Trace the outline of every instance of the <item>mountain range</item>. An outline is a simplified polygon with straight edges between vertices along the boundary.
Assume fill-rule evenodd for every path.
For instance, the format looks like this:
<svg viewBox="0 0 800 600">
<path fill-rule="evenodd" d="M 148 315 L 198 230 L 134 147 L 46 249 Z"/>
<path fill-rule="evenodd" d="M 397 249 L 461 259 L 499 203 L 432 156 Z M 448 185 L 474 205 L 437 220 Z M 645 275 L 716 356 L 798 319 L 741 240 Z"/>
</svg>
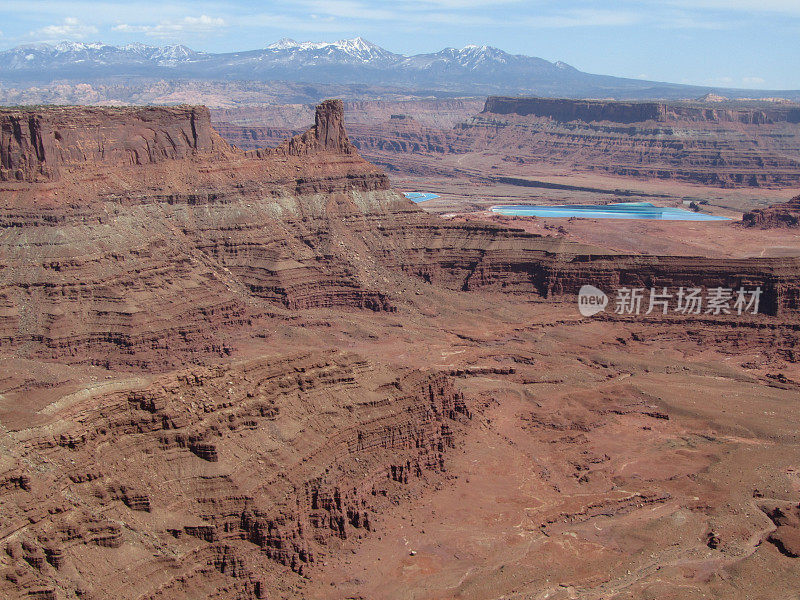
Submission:
<svg viewBox="0 0 800 600">
<path fill-rule="evenodd" d="M 800 92 L 725 89 L 682 85 L 585 73 L 563 62 L 509 53 L 494 47 L 470 45 L 460 49 L 446 48 L 438 52 L 408 56 L 391 52 L 361 37 L 331 43 L 319 42 L 299 42 L 286 38 L 257 50 L 223 53 L 198 52 L 182 45 L 152 46 L 139 43 L 117 46 L 100 43 L 67 42 L 18 46 L 0 53 L 0 79 L 6 83 L 49 82 L 56 80 L 76 80 L 89 81 L 106 78 L 144 78 L 229 81 L 285 81 L 318 84 L 355 84 L 393 86 L 397 88 L 446 92 L 519 94 L 528 93 L 545 96 L 641 98 L 691 98 L 712 92 L 734 98 L 779 96 L 797 99 Z"/>
</svg>

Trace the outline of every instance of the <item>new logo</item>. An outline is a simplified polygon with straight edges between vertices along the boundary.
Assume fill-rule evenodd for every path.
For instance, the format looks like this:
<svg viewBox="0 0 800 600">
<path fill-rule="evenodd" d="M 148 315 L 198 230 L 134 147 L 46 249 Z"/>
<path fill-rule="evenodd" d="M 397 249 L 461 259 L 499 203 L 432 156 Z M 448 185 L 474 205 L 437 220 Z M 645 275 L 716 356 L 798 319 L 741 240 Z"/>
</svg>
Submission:
<svg viewBox="0 0 800 600">
<path fill-rule="evenodd" d="M 584 285 L 579 289 L 578 300 L 578 307 L 581 315 L 588 317 L 604 311 L 609 301 L 608 296 L 601 290 L 591 285 Z"/>
</svg>

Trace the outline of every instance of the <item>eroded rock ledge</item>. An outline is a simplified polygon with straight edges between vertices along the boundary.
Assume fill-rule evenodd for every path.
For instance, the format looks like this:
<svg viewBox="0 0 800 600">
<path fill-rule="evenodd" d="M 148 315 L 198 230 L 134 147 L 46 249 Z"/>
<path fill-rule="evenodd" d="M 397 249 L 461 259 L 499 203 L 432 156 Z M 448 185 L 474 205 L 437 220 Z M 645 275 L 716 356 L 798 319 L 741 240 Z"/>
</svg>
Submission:
<svg viewBox="0 0 800 600">
<path fill-rule="evenodd" d="M 266 589 L 280 589 L 292 583 L 280 565 L 302 574 L 347 540 L 376 530 L 375 514 L 412 492 L 416 482 L 442 476 L 445 452 L 456 444 L 455 434 L 469 424 L 470 410 L 445 374 L 397 371 L 371 364 L 354 354 L 323 352 L 209 368 L 195 367 L 162 377 L 145 387 L 98 395 L 52 408 L 49 424 L 15 433 L 17 458 L 0 470 L 0 537 L 2 544 L 0 593 L 4 598 L 27 593 L 40 598 L 72 597 L 169 599 L 198 597 L 200 588 L 241 598 L 266 598 Z M 83 572 L 83 561 L 92 562 L 91 574 Z M 138 567 L 130 570 L 133 555 Z"/>
<path fill-rule="evenodd" d="M 317 107 L 315 124 L 309 131 L 288 140 L 278 149 L 246 152 L 231 146 L 212 128 L 208 109 L 201 106 L 100 108 L 84 107 L 44 107 L 0 109 L 0 190 L 3 204 L 89 204 L 109 198 L 135 202 L 152 197 L 205 197 L 224 198 L 232 194 L 258 194 L 263 187 L 284 189 L 291 193 L 324 192 L 339 189 L 386 189 L 388 184 L 384 175 L 360 157 L 348 138 L 343 123 L 343 106 L 340 100 L 328 100 Z M 257 184 L 255 189 L 243 189 L 233 178 Z"/>
<path fill-rule="evenodd" d="M 800 106 L 795 105 L 753 108 L 749 107 L 741 108 L 727 105 L 717 106 L 710 106 L 706 103 L 692 102 L 636 102 L 542 98 L 506 97 L 493 96 L 488 98 L 483 112 L 497 114 L 516 114 L 522 116 L 530 115 L 550 118 L 560 122 L 581 121 L 587 122 L 602 121 L 627 124 L 651 121 L 661 122 L 676 121 L 709 122 L 719 123 L 726 122 L 748 124 L 800 123 Z"/>
<path fill-rule="evenodd" d="M 742 222 L 743 226 L 763 229 L 780 228 L 795 228 L 800 227 L 800 196 L 797 196 L 787 202 L 772 205 L 766 208 L 753 210 L 743 215 Z"/>
</svg>

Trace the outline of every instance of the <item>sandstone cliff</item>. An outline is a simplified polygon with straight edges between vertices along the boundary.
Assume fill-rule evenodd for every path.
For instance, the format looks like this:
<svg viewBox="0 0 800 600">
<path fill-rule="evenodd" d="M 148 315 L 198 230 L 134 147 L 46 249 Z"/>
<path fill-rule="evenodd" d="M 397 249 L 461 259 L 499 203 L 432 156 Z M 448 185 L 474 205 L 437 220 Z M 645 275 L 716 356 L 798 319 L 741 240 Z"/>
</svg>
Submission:
<svg viewBox="0 0 800 600">
<path fill-rule="evenodd" d="M 58 180 L 62 171 L 74 168 L 81 168 L 88 163 L 110 168 L 157 163 L 194 156 L 229 151 L 228 146 L 211 127 L 209 112 L 205 107 L 182 106 L 174 108 L 158 107 L 125 108 L 49 107 L 0 109 L 0 181 L 18 180 L 28 182 Z"/>
<path fill-rule="evenodd" d="M 749 107 L 741 108 L 731 105 L 710 105 L 703 103 L 634 102 L 540 98 L 500 97 L 494 96 L 487 99 L 483 112 L 503 115 L 514 114 L 522 116 L 531 115 L 549 118 L 559 122 L 580 121 L 588 122 L 603 121 L 626 124 L 653 121 L 663 122 L 677 121 L 755 124 L 800 123 L 800 106 L 774 106 L 753 108 Z"/>
</svg>

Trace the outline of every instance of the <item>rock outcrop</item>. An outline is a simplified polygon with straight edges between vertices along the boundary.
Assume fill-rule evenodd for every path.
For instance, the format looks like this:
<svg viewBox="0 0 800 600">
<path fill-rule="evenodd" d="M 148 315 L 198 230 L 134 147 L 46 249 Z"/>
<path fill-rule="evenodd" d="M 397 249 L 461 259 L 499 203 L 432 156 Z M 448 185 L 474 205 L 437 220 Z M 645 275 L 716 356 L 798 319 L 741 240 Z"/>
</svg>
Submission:
<svg viewBox="0 0 800 600">
<path fill-rule="evenodd" d="M 800 182 L 800 106 L 740 107 L 694 103 L 614 102 L 529 98 L 507 98 L 489 97 L 483 112 L 456 128 L 458 133 L 471 141 L 471 151 L 491 150 L 503 153 L 507 160 L 520 163 L 541 163 L 568 168 L 572 171 L 592 171 L 624 176 L 678 180 L 725 187 L 796 187 Z"/>
<path fill-rule="evenodd" d="M 30 431 L 15 449 L 16 465 L 0 465 L 0 482 L 11 482 L 0 491 L 0 536 L 3 540 L 0 593 L 4 598 L 21 596 L 166 599 L 197 598 L 203 588 L 239 598 L 267 598 L 267 590 L 289 589 L 296 579 L 286 568 L 302 575 L 346 541 L 376 530 L 375 516 L 425 480 L 440 478 L 446 453 L 469 422 L 471 412 L 446 375 L 379 368 L 356 355 L 331 352 L 250 361 L 221 367 L 183 369 L 145 386 L 102 395 L 60 410 L 53 421 L 70 424 L 68 437 L 46 426 Z M 137 569 L 127 568 L 135 555 Z"/>
<path fill-rule="evenodd" d="M 743 215 L 742 220 L 742 226 L 764 229 L 779 228 L 795 228 L 800 227 L 800 196 L 798 196 L 784 203 L 775 204 L 763 209 L 756 209 Z"/>
<path fill-rule="evenodd" d="M 725 105 L 694 102 L 673 103 L 657 102 L 636 102 L 539 98 L 502 97 L 494 96 L 487 99 L 483 112 L 492 114 L 546 117 L 561 122 L 580 121 L 584 122 L 639 123 L 650 121 L 663 122 L 678 121 L 752 124 L 770 124 L 783 123 L 800 124 L 800 107 L 782 105 L 753 108 L 740 108 L 729 104 Z"/>
<path fill-rule="evenodd" d="M 344 108 L 341 100 L 326 100 L 317 107 L 314 126 L 305 132 L 286 141 L 275 149 L 275 153 L 297 156 L 326 151 L 342 154 L 356 154 L 356 149 L 350 142 L 344 127 Z"/>
<path fill-rule="evenodd" d="M 228 146 L 211 127 L 209 112 L 205 107 L 182 106 L 173 108 L 163 107 L 111 108 L 67 107 L 38 107 L 34 109 L 0 109 L 0 181 L 15 181 L 33 182 L 58 180 L 62 171 L 72 168 L 83 168 L 87 163 L 110 168 L 149 164 L 228 151 Z"/>
</svg>

